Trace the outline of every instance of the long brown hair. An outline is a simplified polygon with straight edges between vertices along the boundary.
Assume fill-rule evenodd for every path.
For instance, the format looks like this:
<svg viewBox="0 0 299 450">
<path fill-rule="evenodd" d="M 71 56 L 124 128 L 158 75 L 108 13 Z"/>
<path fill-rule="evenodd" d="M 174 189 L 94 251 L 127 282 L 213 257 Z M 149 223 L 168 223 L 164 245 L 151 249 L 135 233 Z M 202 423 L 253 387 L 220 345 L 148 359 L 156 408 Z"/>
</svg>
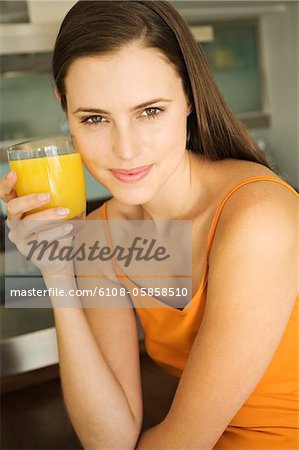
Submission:
<svg viewBox="0 0 299 450">
<path fill-rule="evenodd" d="M 137 39 L 145 47 L 158 49 L 164 53 L 182 79 L 185 92 L 192 106 L 192 111 L 187 120 L 187 148 L 202 154 L 209 160 L 216 160 L 231 158 L 253 161 L 270 167 L 266 159 L 246 130 L 244 126 L 234 115 L 224 100 L 210 73 L 203 51 L 195 40 L 186 22 L 173 6 L 166 1 L 123 1 L 103 0 L 99 1 L 79 0 L 70 10 L 63 21 L 55 45 L 53 59 L 53 73 L 57 88 L 61 96 L 63 110 L 67 109 L 65 78 L 71 63 L 76 59 L 83 56 L 107 54 L 119 51 L 123 46 Z"/>
</svg>

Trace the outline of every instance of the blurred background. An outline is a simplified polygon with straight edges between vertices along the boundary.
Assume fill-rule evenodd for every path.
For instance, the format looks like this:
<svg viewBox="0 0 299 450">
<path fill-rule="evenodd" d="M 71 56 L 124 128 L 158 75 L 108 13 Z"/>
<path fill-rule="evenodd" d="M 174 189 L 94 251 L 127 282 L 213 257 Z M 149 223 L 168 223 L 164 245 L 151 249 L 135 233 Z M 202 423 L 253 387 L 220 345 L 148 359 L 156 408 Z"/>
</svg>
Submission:
<svg viewBox="0 0 299 450">
<path fill-rule="evenodd" d="M 202 46 L 215 79 L 226 100 L 237 115 L 245 124 L 263 152 L 274 171 L 294 187 L 298 188 L 299 173 L 298 160 L 298 68 L 298 29 L 299 1 L 238 1 L 170 1 L 186 19 L 197 40 Z M 2 430 L 4 448 L 80 448 L 64 410 L 58 375 L 58 359 L 52 311 L 48 308 L 22 308 L 23 299 L 18 299 L 9 309 L 4 306 L 4 229 L 5 207 L 2 202 L 0 211 L 2 228 L 1 233 L 2 240 L 0 265 L 1 285 L 1 382 L 4 404 Z M 51 1 L 41 0 L 13 1 L 0 1 L 0 93 L 1 107 L 0 154 L 1 176 L 8 171 L 6 149 L 8 145 L 37 137 L 67 132 L 67 122 L 53 94 L 54 84 L 50 70 L 53 45 L 62 19 L 76 1 Z M 157 422 L 165 414 L 176 383 L 153 366 L 142 351 L 142 330 L 139 325 L 142 368 L 144 372 L 144 386 L 145 404 L 149 405 L 150 415 L 145 417 L 145 427 Z M 109 192 L 86 172 L 88 212 L 97 207 L 110 196 Z M 152 388 L 154 379 L 163 379 L 166 388 L 159 394 Z M 26 267 L 21 266 L 20 273 L 26 274 Z M 16 429 L 21 430 L 19 438 Z"/>
</svg>

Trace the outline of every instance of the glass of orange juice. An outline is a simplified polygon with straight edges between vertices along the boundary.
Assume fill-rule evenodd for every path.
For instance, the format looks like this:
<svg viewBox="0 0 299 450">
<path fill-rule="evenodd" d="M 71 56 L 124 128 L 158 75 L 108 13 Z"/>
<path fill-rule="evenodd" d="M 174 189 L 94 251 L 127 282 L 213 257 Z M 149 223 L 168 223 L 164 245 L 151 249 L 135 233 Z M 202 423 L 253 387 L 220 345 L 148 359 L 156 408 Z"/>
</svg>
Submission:
<svg viewBox="0 0 299 450">
<path fill-rule="evenodd" d="M 17 173 L 16 194 L 20 196 L 36 193 L 50 193 L 50 202 L 43 206 L 31 211 L 29 214 L 49 208 L 63 206 L 69 208 L 70 212 L 66 219 L 80 219 L 85 217 L 86 205 L 86 195 L 84 171 L 80 153 L 73 146 L 71 137 L 61 135 L 34 140 L 14 145 L 7 150 L 10 169 Z"/>
</svg>

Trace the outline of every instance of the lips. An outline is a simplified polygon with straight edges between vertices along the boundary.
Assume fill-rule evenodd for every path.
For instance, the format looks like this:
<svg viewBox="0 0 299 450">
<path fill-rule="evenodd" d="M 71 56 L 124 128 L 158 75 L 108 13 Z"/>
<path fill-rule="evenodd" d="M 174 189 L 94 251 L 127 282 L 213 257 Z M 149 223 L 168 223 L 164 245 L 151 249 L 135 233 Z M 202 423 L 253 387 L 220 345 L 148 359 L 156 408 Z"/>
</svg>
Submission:
<svg viewBox="0 0 299 450">
<path fill-rule="evenodd" d="M 128 169 L 110 169 L 111 173 L 115 176 L 114 177 L 123 182 L 128 183 L 133 183 L 140 180 L 145 177 L 149 173 L 152 168 L 152 165 L 148 166 L 144 166 L 136 168 Z"/>
</svg>

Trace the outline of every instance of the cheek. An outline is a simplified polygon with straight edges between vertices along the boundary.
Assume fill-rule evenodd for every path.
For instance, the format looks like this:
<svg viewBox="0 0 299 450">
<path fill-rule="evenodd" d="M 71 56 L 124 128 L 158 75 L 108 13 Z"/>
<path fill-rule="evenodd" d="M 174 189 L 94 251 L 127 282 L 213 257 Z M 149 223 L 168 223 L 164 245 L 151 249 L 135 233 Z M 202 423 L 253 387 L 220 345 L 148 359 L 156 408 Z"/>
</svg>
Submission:
<svg viewBox="0 0 299 450">
<path fill-rule="evenodd" d="M 186 119 L 184 116 L 177 114 L 171 114 L 163 123 L 163 127 L 160 127 L 160 131 L 157 135 L 155 141 L 160 148 L 161 154 L 166 153 L 172 152 L 173 154 L 178 153 L 184 152 L 186 147 L 187 131 L 187 124 Z"/>
<path fill-rule="evenodd" d="M 104 162 L 103 161 L 105 151 L 102 150 L 107 149 L 107 145 L 105 145 L 105 139 L 103 139 L 103 134 L 99 135 L 95 128 L 93 129 L 76 122 L 69 121 L 69 126 L 70 132 L 72 136 L 75 147 L 79 151 L 84 162 L 87 167 L 94 164 L 98 165 L 100 161 Z"/>
<path fill-rule="evenodd" d="M 73 137 L 74 144 L 76 148 L 79 152 L 86 168 L 92 176 L 100 182 L 102 182 L 101 171 L 105 166 L 108 167 L 108 161 L 103 155 L 101 151 L 102 146 L 98 144 L 97 139 L 92 139 L 88 133 L 80 132 L 74 128 L 70 129 L 71 133 Z"/>
</svg>

